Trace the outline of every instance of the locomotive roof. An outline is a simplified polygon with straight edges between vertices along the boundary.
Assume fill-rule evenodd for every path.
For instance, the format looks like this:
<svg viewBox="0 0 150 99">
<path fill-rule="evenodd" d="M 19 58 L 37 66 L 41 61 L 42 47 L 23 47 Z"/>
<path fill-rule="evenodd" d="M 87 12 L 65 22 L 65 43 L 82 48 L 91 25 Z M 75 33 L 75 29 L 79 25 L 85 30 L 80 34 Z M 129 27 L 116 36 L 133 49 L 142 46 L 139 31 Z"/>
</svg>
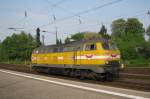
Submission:
<svg viewBox="0 0 150 99">
<path fill-rule="evenodd" d="M 36 49 L 50 48 L 62 47 L 69 46 L 75 46 L 80 44 L 89 43 L 102 42 L 106 42 L 106 40 L 104 39 L 90 39 L 86 40 L 74 41 L 73 41 L 69 43 L 65 44 L 58 45 L 54 44 L 54 45 L 40 46 L 39 48 Z"/>
</svg>

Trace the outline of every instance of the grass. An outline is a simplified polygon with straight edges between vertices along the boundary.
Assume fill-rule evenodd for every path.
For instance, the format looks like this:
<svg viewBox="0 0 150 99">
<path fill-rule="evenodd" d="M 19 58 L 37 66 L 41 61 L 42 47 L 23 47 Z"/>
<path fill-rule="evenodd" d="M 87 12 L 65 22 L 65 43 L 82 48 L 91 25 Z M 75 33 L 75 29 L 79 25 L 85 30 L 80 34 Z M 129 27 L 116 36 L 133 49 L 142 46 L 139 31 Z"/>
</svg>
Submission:
<svg viewBox="0 0 150 99">
<path fill-rule="evenodd" d="M 21 65 L 30 65 L 31 63 L 31 61 L 27 61 L 17 60 L 10 60 L 8 61 L 1 61 L 0 63 L 7 64 L 13 64 L 18 65 L 16 64 Z"/>
<path fill-rule="evenodd" d="M 124 67 L 134 67 L 145 68 L 150 67 L 150 59 L 135 59 L 131 60 L 125 60 L 121 62 L 126 66 Z"/>
</svg>

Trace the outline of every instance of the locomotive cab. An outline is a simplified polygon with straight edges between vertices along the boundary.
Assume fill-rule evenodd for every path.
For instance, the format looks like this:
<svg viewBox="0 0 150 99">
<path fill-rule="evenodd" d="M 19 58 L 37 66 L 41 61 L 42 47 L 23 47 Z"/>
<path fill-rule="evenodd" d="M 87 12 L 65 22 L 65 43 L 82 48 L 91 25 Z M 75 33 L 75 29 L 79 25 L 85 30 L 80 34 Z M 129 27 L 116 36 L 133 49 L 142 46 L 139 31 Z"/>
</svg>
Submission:
<svg viewBox="0 0 150 99">
<path fill-rule="evenodd" d="M 119 77 L 120 65 L 120 52 L 117 47 L 114 43 L 98 41 L 94 42 L 89 41 L 91 42 L 87 42 L 84 44 L 83 51 L 80 52 L 81 58 L 80 57 L 81 61 L 80 59 L 81 64 L 91 64 L 91 66 L 93 66 L 92 70 L 98 74 L 101 74 L 99 75 L 104 76 L 107 80 L 112 81 L 112 79 L 117 78 Z M 96 70 L 95 68 L 94 70 L 94 66 L 96 67 L 97 66 Z"/>
<path fill-rule="evenodd" d="M 105 64 L 104 69 L 107 76 L 113 76 L 113 78 L 118 78 L 119 77 L 120 65 L 121 67 L 120 62 L 120 52 L 115 44 L 113 43 L 103 42 L 105 43 L 102 43 L 103 50 L 105 50 L 105 54 L 107 57 L 105 61 Z"/>
</svg>

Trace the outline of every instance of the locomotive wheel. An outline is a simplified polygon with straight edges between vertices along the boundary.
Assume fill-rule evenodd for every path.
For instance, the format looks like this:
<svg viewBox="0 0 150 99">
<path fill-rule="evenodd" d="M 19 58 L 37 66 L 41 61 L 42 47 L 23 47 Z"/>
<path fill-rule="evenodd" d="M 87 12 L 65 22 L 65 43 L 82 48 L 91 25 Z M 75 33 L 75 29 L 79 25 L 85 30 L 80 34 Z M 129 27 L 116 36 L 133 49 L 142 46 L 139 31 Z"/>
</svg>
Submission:
<svg viewBox="0 0 150 99">
<path fill-rule="evenodd" d="M 68 69 L 64 69 L 63 71 L 63 75 L 68 76 L 70 75 L 70 70 Z"/>
<path fill-rule="evenodd" d="M 85 72 L 87 71 L 81 70 L 80 73 L 81 71 L 79 79 L 82 80 L 83 80 L 87 77 L 85 77 L 87 73 Z"/>
<path fill-rule="evenodd" d="M 106 80 L 107 81 L 113 81 L 113 74 L 108 72 L 108 74 L 107 72 L 105 76 Z"/>
<path fill-rule="evenodd" d="M 106 74 L 104 73 L 98 74 L 97 72 L 97 74 L 93 76 L 94 80 L 101 81 L 103 82 L 106 81 Z"/>
<path fill-rule="evenodd" d="M 75 71 L 73 70 L 71 70 L 69 76 L 74 78 L 75 76 Z"/>
<path fill-rule="evenodd" d="M 48 68 L 48 74 L 51 75 L 53 74 L 50 68 Z"/>
<path fill-rule="evenodd" d="M 80 74 L 82 75 L 78 78 L 81 80 L 84 80 L 85 79 L 84 75 Z"/>
</svg>

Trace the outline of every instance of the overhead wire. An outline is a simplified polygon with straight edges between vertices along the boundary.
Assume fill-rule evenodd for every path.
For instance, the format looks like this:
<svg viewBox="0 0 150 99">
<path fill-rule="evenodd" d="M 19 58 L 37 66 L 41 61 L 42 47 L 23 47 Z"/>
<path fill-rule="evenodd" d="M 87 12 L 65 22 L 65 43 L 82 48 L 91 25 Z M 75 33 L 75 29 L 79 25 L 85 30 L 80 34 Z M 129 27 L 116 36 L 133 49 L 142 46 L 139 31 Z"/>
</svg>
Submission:
<svg viewBox="0 0 150 99">
<path fill-rule="evenodd" d="M 78 16 L 91 12 L 99 9 L 104 7 L 112 5 L 116 3 L 118 3 L 124 0 L 116 0 L 114 1 L 113 1 L 106 3 L 102 5 L 97 6 L 93 8 L 88 9 L 77 13 L 70 16 L 65 17 L 60 19 L 57 19 L 55 22 L 58 22 L 67 20 L 76 16 Z M 44 27 L 50 25 L 52 25 L 54 22 L 50 22 L 52 23 L 48 23 L 40 26 L 38 27 Z"/>
<path fill-rule="evenodd" d="M 147 11 L 148 10 L 144 10 L 136 12 L 138 14 L 129 16 L 132 17 L 137 17 L 148 14 L 149 16 L 148 12 L 149 14 L 149 10 Z M 97 24 L 90 24 L 87 26 L 79 28 L 81 29 L 88 28 L 90 25 L 90 27 L 93 26 L 91 27 L 96 26 L 100 24 L 95 23 Z M 74 27 L 74 25 L 71 26 Z M 80 21 L 80 19 L 78 20 Z M 123 18 L 123 17 L 122 16 L 122 18 Z M 81 22 L 79 22 L 79 23 L 80 23 Z M 108 22 L 107 21 L 107 23 L 108 23 Z M 110 23 L 110 22 L 109 21 L 109 23 Z"/>
<path fill-rule="evenodd" d="M 66 1 L 68 0 L 61 0 L 57 2 L 56 2 L 50 6 L 54 6 L 52 7 L 56 6 L 55 7 L 65 2 Z M 46 0 L 47 2 L 51 3 L 53 3 L 48 0 Z"/>
<path fill-rule="evenodd" d="M 56 21 L 62 21 L 67 20 L 73 17 L 82 15 L 90 12 L 93 11 L 97 10 L 106 6 L 108 6 L 119 2 L 123 0 L 114 0 L 116 1 L 109 2 L 99 6 L 89 9 L 79 12 L 71 16 L 68 16 L 58 20 Z"/>
<path fill-rule="evenodd" d="M 69 11 L 69 10 L 59 6 L 61 4 L 65 2 L 66 1 L 68 0 L 61 0 L 55 3 L 52 2 L 48 0 L 43 0 L 46 1 L 51 7 L 50 6 L 52 14 L 51 17 L 52 15 L 52 20 L 54 20 L 46 24 L 40 26 L 37 27 L 40 27 L 40 28 L 48 26 L 50 24 L 56 23 L 55 22 L 57 19 L 56 14 L 54 12 L 54 8 L 56 8 L 56 7 L 65 12 L 71 14 L 75 14 L 73 12 Z M 35 28 L 28 30 L 30 31 L 34 30 L 36 27 L 37 29 L 36 25 Z M 56 26 L 55 25 L 55 27 L 56 27 Z"/>
<path fill-rule="evenodd" d="M 137 17 L 144 15 L 146 15 L 148 11 L 147 10 L 143 10 L 139 12 L 135 12 L 137 13 L 134 15 L 129 16 L 132 18 Z M 92 27 L 97 26 L 99 25 L 100 26 L 98 23 L 94 23 L 96 24 L 89 24 L 80 28 L 80 29 L 84 29 L 87 28 L 90 29 L 88 27 Z M 111 22 L 107 22 L 107 24 L 113 23 Z M 104 24 L 105 23 L 106 25 L 106 22 L 102 23 Z M 122 18 L 124 18 L 123 16 Z M 71 26 L 73 27 L 75 26 Z M 73 29 L 74 28 L 72 28 L 72 29 Z"/>
<path fill-rule="evenodd" d="M 63 8 L 58 6 L 59 5 L 65 2 L 67 0 L 61 0 L 55 3 L 50 2 L 52 1 L 46 0 L 45 0 L 47 3 L 51 5 L 52 16 L 54 21 L 56 21 L 56 16 L 53 10 L 55 9 L 53 8 L 58 8 L 63 11 L 66 12 L 66 10 L 68 14 L 69 13 L 71 12 L 68 12 L 67 10 Z"/>
<path fill-rule="evenodd" d="M 59 3 L 54 4 L 50 1 L 49 0 L 45 0 L 51 5 L 51 8 L 58 8 L 60 10 L 64 11 L 65 13 L 72 14 L 76 14 L 71 11 L 60 6 L 59 7 L 60 3 L 58 4 Z M 63 0 L 61 1 L 66 1 L 67 0 Z M 63 3 L 64 3 L 65 2 L 63 2 Z M 55 6 L 54 7 L 54 5 L 55 5 Z"/>
</svg>

